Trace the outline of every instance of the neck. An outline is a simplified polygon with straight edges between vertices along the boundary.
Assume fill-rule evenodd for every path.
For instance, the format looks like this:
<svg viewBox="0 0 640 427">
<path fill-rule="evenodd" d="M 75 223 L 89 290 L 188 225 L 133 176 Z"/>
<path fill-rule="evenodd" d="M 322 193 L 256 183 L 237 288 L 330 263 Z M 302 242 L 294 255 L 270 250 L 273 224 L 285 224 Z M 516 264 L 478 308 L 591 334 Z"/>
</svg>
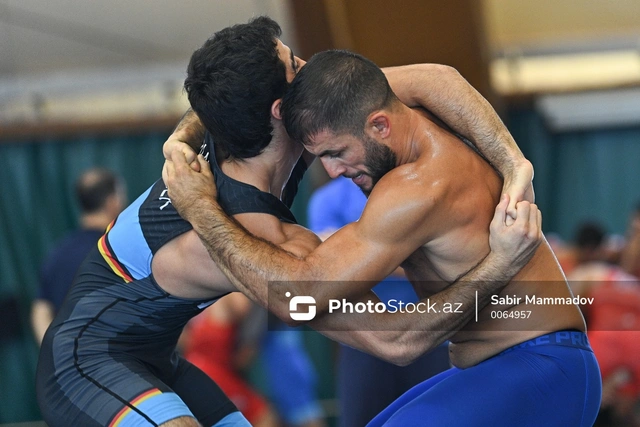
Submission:
<svg viewBox="0 0 640 427">
<path fill-rule="evenodd" d="M 390 147 L 396 155 L 397 159 L 397 166 L 413 162 L 426 150 L 425 139 L 425 132 L 429 133 L 423 116 L 417 111 L 403 105 L 397 111 L 393 113 L 394 119 L 394 135 L 390 142 Z"/>
<path fill-rule="evenodd" d="M 288 181 L 294 167 L 299 159 L 301 152 L 292 141 L 274 136 L 268 147 L 259 155 L 252 158 L 237 160 L 224 161 L 220 166 L 224 173 L 228 176 L 236 180 L 252 185 L 262 191 L 270 193 L 280 199 L 284 188 Z"/>
</svg>

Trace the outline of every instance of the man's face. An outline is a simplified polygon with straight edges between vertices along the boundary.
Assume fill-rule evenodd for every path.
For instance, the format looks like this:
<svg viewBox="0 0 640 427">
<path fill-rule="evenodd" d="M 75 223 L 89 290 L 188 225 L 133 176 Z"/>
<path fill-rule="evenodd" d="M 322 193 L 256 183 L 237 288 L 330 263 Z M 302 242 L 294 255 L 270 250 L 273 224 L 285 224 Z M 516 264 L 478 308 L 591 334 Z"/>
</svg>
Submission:
<svg viewBox="0 0 640 427">
<path fill-rule="evenodd" d="M 323 131 L 316 135 L 310 144 L 304 147 L 319 158 L 331 178 L 335 178 L 341 175 L 350 179 L 368 196 L 377 182 L 388 172 L 395 167 L 397 162 L 395 153 L 387 146 L 366 135 L 361 138 L 345 134 L 337 136 L 327 131 Z"/>
<path fill-rule="evenodd" d="M 291 83 L 301 67 L 305 65 L 307 62 L 294 55 L 293 51 L 286 45 L 281 42 L 281 40 L 277 39 L 277 49 L 280 60 L 284 63 L 286 70 L 286 78 L 288 83 Z"/>
</svg>

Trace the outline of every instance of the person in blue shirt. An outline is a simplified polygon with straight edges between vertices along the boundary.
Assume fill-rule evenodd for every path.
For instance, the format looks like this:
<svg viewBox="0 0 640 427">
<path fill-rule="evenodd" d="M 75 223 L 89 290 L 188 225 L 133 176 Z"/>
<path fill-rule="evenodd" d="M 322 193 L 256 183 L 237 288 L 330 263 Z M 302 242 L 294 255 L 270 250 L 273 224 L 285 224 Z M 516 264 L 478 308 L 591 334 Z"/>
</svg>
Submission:
<svg viewBox="0 0 640 427">
<path fill-rule="evenodd" d="M 81 210 L 80 227 L 68 234 L 59 241 L 48 254 L 41 267 L 40 274 L 40 282 L 35 299 L 32 304 L 31 318 L 34 336 L 39 345 L 45 333 L 59 309 L 81 263 L 92 248 L 97 244 L 98 240 L 104 233 L 107 227 L 122 210 L 125 204 L 126 196 L 121 179 L 114 172 L 101 168 L 92 168 L 82 173 L 76 182 L 75 191 L 78 204 Z"/>
</svg>

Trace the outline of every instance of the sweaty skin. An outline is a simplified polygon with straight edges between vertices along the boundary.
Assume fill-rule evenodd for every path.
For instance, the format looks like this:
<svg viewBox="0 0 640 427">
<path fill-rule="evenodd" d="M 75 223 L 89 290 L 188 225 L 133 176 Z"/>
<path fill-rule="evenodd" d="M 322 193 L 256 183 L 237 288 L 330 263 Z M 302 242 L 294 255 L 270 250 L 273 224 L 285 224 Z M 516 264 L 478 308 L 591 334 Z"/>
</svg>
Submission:
<svg viewBox="0 0 640 427">
<path fill-rule="evenodd" d="M 406 171 L 408 167 L 418 167 L 428 156 L 421 157 L 386 175 L 375 188 L 360 221 L 343 228 L 309 254 L 301 246 L 309 247 L 311 238 L 308 231 L 299 228 L 292 231 L 281 250 L 247 234 L 225 216 L 214 201 L 215 191 L 207 164 L 202 160 L 202 174 L 192 171 L 181 153 L 174 151 L 171 162 L 166 162 L 164 174 L 174 204 L 192 224 L 219 267 L 229 262 L 233 268 L 224 270 L 237 287 L 284 318 L 288 303 L 286 295 L 278 295 L 280 304 L 268 299 L 267 281 L 291 281 L 296 295 L 313 295 L 318 303 L 317 312 L 324 313 L 329 298 L 359 297 L 406 259 L 407 276 L 415 282 L 420 297 L 427 295 L 441 303 L 454 300 L 465 304 L 465 315 L 440 313 L 433 316 L 422 316 L 420 329 L 411 323 L 401 323 L 396 330 L 411 331 L 400 337 L 406 342 L 420 333 L 430 348 L 450 337 L 452 332 L 461 327 L 469 320 L 476 289 L 481 292 L 481 305 L 491 292 L 499 291 L 533 252 L 525 252 L 523 258 L 515 260 L 517 268 L 503 258 L 488 257 L 497 267 L 482 275 L 467 274 L 465 280 L 473 281 L 473 287 L 461 282 L 446 289 L 423 289 L 416 279 L 454 282 L 455 277 L 439 277 L 428 273 L 425 262 L 418 258 L 429 240 L 434 240 L 437 247 L 440 230 L 432 229 L 432 222 L 442 221 L 444 229 L 452 227 L 446 220 L 447 215 L 435 207 L 446 192 L 434 187 L 427 179 L 417 179 L 417 169 Z M 455 142 L 458 150 L 466 150 L 466 155 L 480 163 L 492 174 L 497 192 L 481 207 L 491 206 L 474 226 L 484 222 L 474 247 L 477 257 L 458 267 L 456 277 L 470 270 L 487 256 L 489 249 L 488 227 L 501 184 L 497 175 L 482 159 L 454 138 L 449 136 L 448 143 Z M 517 223 L 507 228 L 501 220 L 494 221 L 494 226 L 513 233 L 529 243 L 539 238 L 539 213 L 534 205 L 522 201 Z M 211 242 L 233 242 L 218 254 Z M 500 351 L 519 339 L 505 340 L 504 348 L 491 344 L 491 351 Z M 459 364 L 475 364 L 478 360 Z M 409 321 L 398 317 L 397 322 Z M 331 144 L 338 139 L 328 138 Z M 504 198 L 503 208 L 509 199 Z M 368 344 L 360 342 L 359 348 Z"/>
<path fill-rule="evenodd" d="M 194 176 L 181 155 L 172 156 L 174 165 L 167 163 L 166 179 L 174 205 L 193 225 L 218 265 L 223 265 L 236 286 L 244 286 L 263 304 L 267 301 L 265 281 L 289 282 L 296 295 L 313 295 L 318 302 L 317 311 L 324 312 L 329 298 L 358 297 L 401 263 L 420 298 L 428 298 L 445 289 L 483 260 L 489 252 L 488 226 L 502 186 L 501 180 L 489 164 L 447 131 L 434 123 L 421 113 L 403 106 L 396 106 L 393 111 L 385 112 L 387 122 L 393 124 L 395 130 L 388 143 L 398 156 L 400 165 L 384 176 L 374 188 L 360 220 L 343 228 L 303 258 L 289 247 L 293 254 L 263 244 L 226 221 L 210 195 L 215 193 L 211 186 L 195 196 L 194 187 L 206 185 L 206 181 L 183 183 Z M 586 329 L 579 311 L 574 305 L 556 306 L 537 306 L 534 314 L 519 320 L 517 331 L 511 330 L 513 319 L 491 318 L 491 308 L 480 312 L 477 323 L 473 322 L 453 337 L 434 329 L 447 329 L 447 323 L 456 324 L 462 317 L 448 316 L 445 322 L 428 324 L 433 336 L 451 338 L 451 362 L 460 367 L 471 366 L 516 344 L 545 333 L 565 329 Z M 531 260 L 502 293 L 512 295 L 535 295 L 539 297 L 571 297 L 563 275 L 547 243 L 543 242 Z M 364 148 L 354 137 L 320 132 L 306 148 L 314 154 L 332 153 L 320 156 L 331 177 L 343 174 L 352 176 L 364 170 Z M 535 223 L 539 214 L 535 207 L 524 203 L 519 214 Z M 478 285 L 474 283 L 466 289 L 458 289 L 459 298 L 448 302 L 468 303 L 468 298 Z M 272 289 L 270 303 L 273 310 L 274 293 L 284 308 L 287 297 Z M 365 174 L 357 183 L 368 190 L 373 185 Z M 513 305 L 498 307 L 502 310 L 520 311 L 523 307 Z M 447 317 L 439 313 L 431 317 L 442 319 Z M 180 164 L 180 178 L 176 171 Z M 347 287 L 339 282 L 350 282 Z"/>
<path fill-rule="evenodd" d="M 492 209 L 499 195 L 502 184 L 493 169 L 483 160 L 449 133 L 416 111 L 400 107 L 400 112 L 392 119 L 396 124 L 405 125 L 411 148 L 414 154 L 408 161 L 385 176 L 374 189 L 367 205 L 371 208 L 366 215 L 381 216 L 389 210 L 390 197 L 399 197 L 405 200 L 404 207 L 419 194 L 431 201 L 427 205 L 417 210 L 423 218 L 411 222 L 422 226 L 414 230 L 425 243 L 401 264 L 414 285 L 419 297 L 423 298 L 436 292 L 468 271 L 488 252 L 486 224 L 491 220 Z M 520 303 L 488 307 L 479 313 L 477 323 L 473 322 L 451 338 L 450 355 L 453 364 L 460 367 L 471 366 L 514 345 L 545 333 L 565 329 L 585 330 L 584 322 L 579 310 L 574 304 L 536 306 L 529 317 L 517 320 L 512 317 L 491 319 L 491 312 L 496 310 L 514 312 L 533 309 L 524 303 L 524 296 L 549 297 L 571 297 L 564 275 L 545 239 L 529 262 L 499 294 L 522 297 Z M 331 143 L 339 143 L 339 139 L 333 139 Z M 399 190 L 403 196 L 396 196 Z"/>
<path fill-rule="evenodd" d="M 215 235 L 218 241 L 233 241 L 245 239 L 242 248 L 248 252 L 267 250 L 258 257 L 264 263 L 269 263 L 274 270 L 259 270 L 259 262 L 236 256 L 232 249 L 221 257 L 233 262 L 240 262 L 240 269 L 256 280 L 245 282 L 237 279 L 225 266 L 225 262 L 216 261 L 217 267 L 224 271 L 236 287 L 255 301 L 267 307 L 283 320 L 288 320 L 288 297 L 278 294 L 279 288 L 270 288 L 261 275 L 290 279 L 295 274 L 307 274 L 301 282 L 291 282 L 287 288 L 297 295 L 312 295 L 316 298 L 318 315 L 326 312 L 328 298 L 343 298 L 360 297 L 372 288 L 378 280 L 365 278 L 364 271 L 372 277 L 380 271 L 387 275 L 385 267 L 382 263 L 371 264 L 365 253 L 361 258 L 357 256 L 358 250 L 365 250 L 356 242 L 354 226 L 363 223 L 363 219 L 340 230 L 322 244 L 314 234 L 299 226 L 284 224 L 281 229 L 285 232 L 285 241 L 278 246 L 249 234 L 226 216 L 213 199 L 215 192 L 212 175 L 206 161 L 199 155 L 201 173 L 194 172 L 188 165 L 183 154 L 174 150 L 171 162 L 166 162 L 163 174 L 180 199 L 173 200 L 182 210 L 185 204 L 193 206 L 196 217 L 187 217 L 214 259 L 216 255 L 210 246 L 207 236 Z M 455 301 L 463 304 L 462 313 L 440 313 L 431 316 L 389 315 L 377 313 L 355 316 L 332 314 L 316 318 L 310 325 L 329 337 L 397 364 L 404 365 L 450 337 L 471 319 L 477 291 L 481 308 L 487 303 L 490 295 L 501 290 L 534 253 L 541 240 L 540 217 L 537 207 L 526 202 L 519 202 L 516 222 L 510 227 L 505 224 L 508 199 L 506 195 L 495 209 L 489 239 L 492 251 L 460 280 L 428 298 L 438 304 Z M 331 258 L 322 270 L 311 270 L 302 265 L 319 256 L 328 257 L 326 249 L 330 247 L 326 242 L 339 242 L 340 250 L 331 245 Z M 379 248 L 373 255 L 396 256 L 406 243 L 397 242 L 387 248 Z M 344 230 L 349 230 L 349 243 L 335 238 L 345 235 Z M 368 293 L 364 299 L 379 302 L 373 293 Z M 359 281 L 349 281 L 348 274 L 355 274 Z M 398 224 L 408 219 L 398 216 Z M 196 225 L 209 222 L 203 227 Z M 361 264 L 357 259 L 366 259 Z"/>
<path fill-rule="evenodd" d="M 451 124 L 458 131 L 467 134 L 510 180 L 507 189 L 518 197 L 532 197 L 531 181 L 532 170 L 495 113 L 482 97 L 451 68 L 429 64 L 388 69 L 388 76 L 400 99 L 410 105 L 419 104 L 432 110 Z M 421 325 L 414 324 L 414 317 L 402 316 L 364 316 L 354 319 L 344 316 L 327 316 L 315 320 L 312 326 L 326 331 L 329 336 L 388 360 L 401 364 L 408 363 L 428 349 L 447 339 L 454 332 L 470 320 L 473 311 L 469 307 L 464 314 L 442 314 L 432 319 L 427 317 Z M 491 245 L 494 250 L 478 267 L 465 276 L 463 280 L 483 283 L 472 289 L 462 281 L 430 297 L 431 301 L 448 301 L 455 296 L 468 306 L 475 304 L 475 289 L 480 293 L 479 303 L 482 307 L 490 294 L 501 289 L 525 263 L 539 243 L 540 224 L 536 207 L 532 206 L 534 212 L 530 219 L 528 202 L 521 205 L 520 221 L 517 227 L 505 227 L 507 203 L 514 207 L 516 202 L 506 197 L 497 210 L 492 228 Z M 211 293 L 211 283 L 226 283 L 213 261 L 206 259 L 206 252 L 194 237 L 196 231 L 202 238 L 202 232 L 196 225 L 195 232 L 186 233 L 183 239 L 198 255 L 192 255 L 184 248 L 172 250 L 171 244 L 180 245 L 180 238 L 164 247 L 156 256 L 154 263 L 154 274 L 161 269 L 173 276 L 172 280 L 158 281 L 168 292 L 187 297 L 201 297 Z M 301 227 L 265 220 L 265 215 L 256 214 L 247 220 L 236 217 L 248 231 L 283 248 L 296 258 L 304 258 L 320 243 L 316 236 Z M 232 278 L 232 284 L 225 285 L 225 289 L 232 290 L 236 288 L 263 305 L 268 305 L 266 283 L 261 279 L 252 287 L 244 286 L 242 282 Z M 179 127 L 164 148 L 165 155 L 179 155 L 181 151 L 192 155 L 180 142 L 184 142 L 195 148 L 198 144 L 184 132 L 186 127 Z M 252 183 L 267 192 L 282 187 L 277 185 L 252 182 L 251 173 L 259 170 L 260 164 L 248 159 L 235 165 L 238 172 L 245 173 L 236 179 Z M 322 287 L 325 297 L 362 295 L 374 285 L 376 278 L 357 287 L 338 290 L 332 285 Z M 489 116 L 489 120 L 478 120 L 474 126 L 466 125 L 460 126 L 460 113 L 465 111 L 482 117 Z M 288 301 L 283 299 L 268 307 L 285 320 L 288 315 Z M 205 187 L 205 197 L 193 193 L 183 199 L 206 203 L 215 195 L 215 189 Z M 163 174 L 173 197 L 178 185 L 166 168 Z M 196 275 L 200 285 L 185 288 L 181 279 Z M 204 178 L 210 185 L 213 181 L 207 163 L 200 160 Z M 442 93 L 443 80 L 458 91 L 450 94 Z M 282 58 L 290 56 L 289 48 L 279 43 Z M 321 298 L 319 312 L 326 311 L 326 298 Z M 292 155 L 279 158 L 297 159 L 301 153 L 294 150 Z M 167 255 L 172 252 L 182 254 L 182 258 L 173 258 Z M 189 259 L 198 261 L 203 268 L 195 268 Z M 345 327 L 349 325 L 350 332 L 333 332 Z M 383 329 L 399 332 L 367 332 Z M 482 139 L 491 132 L 497 136 Z M 403 259 L 391 262 L 397 266 Z M 281 125 L 277 116 L 276 130 Z M 368 298 L 375 300 L 374 294 L 368 294 Z M 408 88 L 412 89 L 421 96 L 411 93 Z M 441 78 L 436 86 L 434 78 Z M 234 165 L 222 165 L 230 169 Z M 428 83 L 421 84 L 421 78 Z"/>
</svg>

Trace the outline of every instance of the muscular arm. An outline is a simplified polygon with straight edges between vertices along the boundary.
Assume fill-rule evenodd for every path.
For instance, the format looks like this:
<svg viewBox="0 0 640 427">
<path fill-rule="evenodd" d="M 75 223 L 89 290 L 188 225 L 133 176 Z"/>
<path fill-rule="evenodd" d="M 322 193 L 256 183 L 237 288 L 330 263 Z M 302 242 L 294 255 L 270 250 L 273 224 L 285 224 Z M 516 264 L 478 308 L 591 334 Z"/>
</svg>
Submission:
<svg viewBox="0 0 640 427">
<path fill-rule="evenodd" d="M 372 313 L 348 314 L 336 313 L 326 314 L 313 320 L 309 325 L 327 337 L 394 364 L 404 366 L 410 364 L 423 354 L 444 342 L 472 320 L 475 314 L 475 292 L 478 291 L 478 311 L 485 307 L 490 300 L 490 296 L 501 291 L 509 281 L 508 277 L 493 276 L 490 267 L 494 261 L 488 258 L 465 276 L 463 280 L 457 281 L 442 291 L 420 301 L 425 311 L 430 306 L 441 312 L 417 313 Z M 373 292 L 358 300 L 364 302 L 370 301 L 374 304 L 379 301 Z M 442 312 L 445 303 L 453 304 L 454 312 Z"/>
<path fill-rule="evenodd" d="M 202 173 L 190 170 L 182 153 L 173 152 L 172 161 L 164 164 L 163 176 L 169 188 L 173 204 L 193 226 L 212 258 L 237 288 L 269 308 L 282 318 L 288 314 L 289 291 L 294 295 L 312 295 L 316 300 L 318 313 L 327 312 L 329 298 L 349 298 L 362 295 L 394 270 L 397 266 L 426 241 L 429 227 L 425 213 L 431 204 L 429 197 L 415 197 L 404 185 L 402 195 L 392 195 L 393 191 L 386 192 L 384 181 L 389 182 L 388 175 L 378 183 L 360 220 L 342 228 L 305 257 L 296 256 L 294 250 L 285 244 L 281 248 L 249 234 L 225 214 L 212 197 L 216 193 L 208 163 L 199 155 Z M 464 281 L 492 278 L 488 285 L 495 291 L 505 284 L 496 284 L 515 275 L 531 256 L 539 243 L 540 237 L 518 227 L 503 227 L 502 233 L 497 236 L 507 241 L 495 253 L 481 264 L 480 273 L 463 278 Z M 422 187 L 416 187 L 415 191 L 422 191 Z M 385 202 L 372 203 L 373 199 Z"/>
<path fill-rule="evenodd" d="M 424 107 L 439 118 L 456 132 L 472 141 L 487 159 L 492 163 L 505 179 L 504 190 L 510 196 L 511 200 L 508 210 L 511 216 L 515 216 L 515 203 L 523 199 L 532 202 L 534 197 L 531 182 L 533 175 L 533 168 L 530 162 L 525 158 L 507 129 L 494 109 L 482 95 L 478 92 L 452 67 L 438 64 L 417 64 L 383 69 L 394 92 L 402 102 L 411 107 Z"/>
<path fill-rule="evenodd" d="M 541 239 L 541 215 L 535 206 L 524 203 L 518 205 L 517 219 L 511 227 L 505 227 L 507 199 L 503 198 L 497 208 L 491 224 L 490 242 L 492 251 L 482 262 L 461 278 L 443 290 L 420 301 L 425 307 L 432 306 L 435 311 L 425 314 L 407 313 L 371 313 L 351 314 L 333 313 L 324 315 L 312 321 L 310 326 L 332 339 L 336 340 L 382 359 L 401 366 L 411 363 L 421 355 L 441 344 L 472 320 L 476 312 L 476 301 L 478 311 L 482 310 L 489 302 L 491 296 L 501 291 L 511 279 L 510 273 L 499 267 L 504 261 L 495 256 L 510 249 L 504 243 L 505 233 L 516 231 L 527 238 Z M 371 293 L 359 301 L 378 303 L 379 299 Z M 447 313 L 443 309 L 445 303 L 454 304 L 458 309 Z"/>
</svg>

